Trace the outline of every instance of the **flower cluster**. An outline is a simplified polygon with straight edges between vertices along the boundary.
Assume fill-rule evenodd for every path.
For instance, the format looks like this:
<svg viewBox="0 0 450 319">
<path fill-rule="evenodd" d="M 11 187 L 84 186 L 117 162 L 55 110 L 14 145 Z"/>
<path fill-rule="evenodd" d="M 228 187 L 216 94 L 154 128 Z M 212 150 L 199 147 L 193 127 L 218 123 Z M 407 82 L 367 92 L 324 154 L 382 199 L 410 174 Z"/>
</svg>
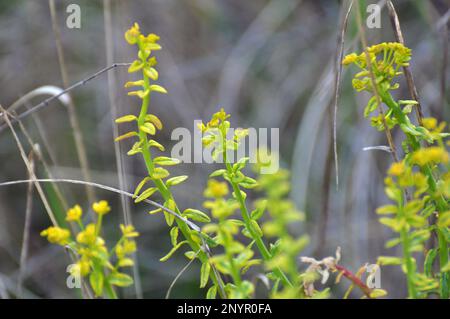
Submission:
<svg viewBox="0 0 450 319">
<path fill-rule="evenodd" d="M 356 74 L 352 82 L 354 88 L 358 91 L 365 90 L 371 92 L 373 89 L 370 76 L 369 64 L 373 72 L 376 80 L 385 90 L 393 90 L 398 88 L 398 84 L 391 85 L 392 78 L 402 74 L 400 68 L 404 66 L 408 66 L 411 58 L 411 50 L 400 43 L 393 42 L 389 43 L 382 43 L 368 47 L 366 51 L 358 55 L 354 53 L 349 54 L 343 59 L 342 64 L 347 65 L 354 64 L 362 70 Z"/>
<path fill-rule="evenodd" d="M 126 83 L 124 87 L 140 87 L 141 89 L 129 92 L 129 95 L 136 96 L 142 100 L 141 110 L 138 115 L 125 115 L 117 119 L 117 123 L 135 122 L 137 127 L 137 131 L 131 131 L 120 136 L 115 140 L 118 141 L 134 137 L 138 139 L 130 149 L 127 155 L 141 154 L 147 170 L 147 175 L 138 184 L 134 193 L 135 203 L 143 202 L 156 193 L 160 194 L 164 201 L 163 208 L 158 208 L 149 212 L 150 214 L 163 213 L 167 224 L 170 228 L 170 237 L 173 248 L 159 261 L 167 261 L 178 249 L 187 244 L 193 253 L 189 258 L 198 258 L 202 264 L 202 284 L 210 278 L 216 286 L 222 281 L 215 271 L 210 271 L 211 267 L 207 253 L 208 245 L 215 245 L 214 241 L 208 236 L 199 231 L 196 227 L 192 228 L 192 222 L 210 222 L 209 216 L 198 210 L 189 208 L 181 211 L 175 201 L 171 189 L 187 180 L 188 176 L 184 175 L 169 178 L 170 173 L 165 167 L 180 164 L 179 159 L 163 156 L 153 157 L 153 152 L 157 150 L 163 152 L 165 147 L 152 138 L 158 130 L 162 130 L 163 126 L 161 121 L 156 115 L 149 113 L 150 96 L 151 92 L 167 93 L 166 89 L 159 85 L 150 83 L 157 80 L 159 76 L 155 68 L 157 61 L 151 52 L 162 49 L 158 42 L 159 38 L 156 34 L 142 35 L 138 25 L 134 24 L 125 34 L 125 38 L 128 43 L 138 47 L 138 59 L 133 62 L 129 68 L 130 73 L 140 72 L 142 79 Z M 128 245 L 120 246 L 121 251 L 126 252 Z M 179 241 L 179 237 L 184 237 L 184 240 Z M 220 296 L 224 297 L 223 293 L 219 291 Z M 149 182 L 152 186 L 146 187 Z"/>
<path fill-rule="evenodd" d="M 134 238 L 139 236 L 132 225 L 120 225 L 122 236 L 111 251 L 108 251 L 105 241 L 101 236 L 102 217 L 111 210 L 107 201 L 101 199 L 101 201 L 93 203 L 92 208 L 97 216 L 97 222 L 84 225 L 82 220 L 83 214 L 82 209 L 78 204 L 68 210 L 66 216 L 66 221 L 74 223 L 73 229 L 78 228 L 78 231 L 72 235 L 70 230 L 64 228 L 52 226 L 41 232 L 41 236 L 46 237 L 49 242 L 63 246 L 69 247 L 76 255 L 77 260 L 75 264 L 71 269 L 72 275 L 84 277 L 89 276 L 89 281 L 92 289 L 97 297 L 105 295 L 110 298 L 114 298 L 116 296 L 112 286 L 125 287 L 133 284 L 133 279 L 125 273 L 121 272 L 121 268 L 133 266 L 133 261 L 130 257 L 136 250 L 136 245 Z"/>
<path fill-rule="evenodd" d="M 358 91 L 365 90 L 373 95 L 369 100 L 364 112 L 366 117 L 377 109 L 383 110 L 383 102 L 387 107 L 387 111 L 371 118 L 372 125 L 382 132 L 398 126 L 407 138 L 402 143 L 404 157 L 390 167 L 385 182 L 385 194 L 396 204 L 380 207 L 376 213 L 384 215 L 379 221 L 399 235 L 387 243 L 387 247 L 402 246 L 403 257 L 380 257 L 379 263 L 401 265 L 407 277 L 408 295 L 412 298 L 422 297 L 438 292 L 441 297 L 446 299 L 450 297 L 449 235 L 448 225 L 449 207 L 449 155 L 444 141 L 450 134 L 445 131 L 446 123 L 440 123 L 434 118 L 419 118 L 420 125 L 415 125 L 409 116 L 413 107 L 417 107 L 418 102 L 414 100 L 401 100 L 395 101 L 390 91 L 399 86 L 392 81 L 395 77 L 402 74 L 401 67 L 408 66 L 411 56 L 411 50 L 399 43 L 382 43 L 368 48 L 361 54 L 350 54 L 343 61 L 343 65 L 356 64 L 361 70 L 353 80 L 353 86 Z M 438 245 L 426 252 L 424 243 L 430 238 L 432 230 L 436 233 Z M 425 262 L 421 273 L 413 256 L 417 252 L 425 255 Z M 432 268 L 435 259 L 439 259 L 440 271 L 433 273 Z M 429 217 L 433 217 L 434 223 L 429 224 Z"/>
</svg>

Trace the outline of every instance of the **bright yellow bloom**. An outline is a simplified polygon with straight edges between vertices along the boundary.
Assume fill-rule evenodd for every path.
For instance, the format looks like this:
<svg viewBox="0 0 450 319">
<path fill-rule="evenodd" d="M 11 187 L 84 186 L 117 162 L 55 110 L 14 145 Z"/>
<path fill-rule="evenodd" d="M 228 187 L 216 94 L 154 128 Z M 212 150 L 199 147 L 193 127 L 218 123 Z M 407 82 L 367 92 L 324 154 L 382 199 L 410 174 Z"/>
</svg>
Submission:
<svg viewBox="0 0 450 319">
<path fill-rule="evenodd" d="M 396 162 L 392 164 L 388 172 L 390 175 L 397 176 L 401 176 L 405 171 L 405 166 L 403 162 Z"/>
<path fill-rule="evenodd" d="M 104 215 L 108 213 L 111 209 L 107 201 L 106 200 L 102 200 L 98 202 L 95 202 L 92 206 L 94 212 L 100 215 Z"/>
<path fill-rule="evenodd" d="M 431 130 L 435 129 L 437 126 L 437 119 L 432 117 L 427 117 L 429 118 L 423 118 L 423 122 L 422 120 L 423 125 L 426 129 Z"/>
<path fill-rule="evenodd" d="M 74 275 L 87 276 L 90 272 L 90 264 L 88 260 L 82 259 L 77 262 L 71 270 L 71 274 Z"/>
<path fill-rule="evenodd" d="M 78 243 L 87 245 L 91 245 L 95 243 L 96 241 L 96 228 L 95 224 L 89 224 L 84 231 L 79 232 L 76 239 Z"/>
<path fill-rule="evenodd" d="M 136 245 L 135 241 L 131 240 L 126 240 L 121 244 L 117 245 L 116 249 L 115 249 L 118 259 L 120 260 L 124 259 L 126 255 L 129 255 L 135 252 L 136 250 Z"/>
<path fill-rule="evenodd" d="M 58 227 L 53 227 L 53 226 L 48 228 L 40 233 L 41 236 L 46 237 L 49 242 L 52 243 L 60 245 L 65 245 L 69 242 L 70 234 L 69 230 Z"/>
<path fill-rule="evenodd" d="M 140 34 L 139 25 L 136 23 L 134 23 L 134 24 L 130 29 L 126 31 L 125 36 L 126 41 L 131 45 L 136 44 Z"/>
<path fill-rule="evenodd" d="M 343 65 L 348 65 L 356 62 L 358 58 L 358 55 L 354 53 L 352 53 L 346 56 L 345 57 L 342 62 Z"/>
<path fill-rule="evenodd" d="M 228 193 L 228 187 L 226 182 L 220 182 L 216 180 L 212 179 L 211 178 L 208 182 L 207 187 L 204 192 L 204 196 L 207 197 L 214 198 L 218 198 L 226 196 Z"/>
<path fill-rule="evenodd" d="M 121 224 L 120 227 L 120 228 L 122 232 L 124 237 L 128 238 L 137 237 L 139 236 L 139 233 L 135 231 L 135 229 L 133 225 L 126 225 Z"/>
<path fill-rule="evenodd" d="M 67 212 L 66 221 L 70 222 L 72 221 L 76 222 L 80 221 L 82 214 L 82 210 L 80 206 L 78 205 L 73 206 L 75 207 L 70 208 Z"/>
<path fill-rule="evenodd" d="M 446 150 L 440 147 L 434 146 L 433 147 L 423 148 L 416 151 L 412 156 L 412 162 L 421 166 L 423 166 L 429 163 L 447 163 L 449 160 L 449 155 L 446 151 Z"/>
</svg>

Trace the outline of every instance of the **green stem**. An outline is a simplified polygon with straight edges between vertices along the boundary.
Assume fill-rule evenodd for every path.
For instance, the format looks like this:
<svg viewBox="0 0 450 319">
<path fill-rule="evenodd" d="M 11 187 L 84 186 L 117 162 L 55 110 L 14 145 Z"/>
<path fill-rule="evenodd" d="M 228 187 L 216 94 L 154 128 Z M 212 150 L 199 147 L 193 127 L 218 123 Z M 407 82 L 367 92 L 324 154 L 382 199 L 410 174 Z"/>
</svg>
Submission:
<svg viewBox="0 0 450 319">
<path fill-rule="evenodd" d="M 229 238 L 225 232 L 221 231 L 221 236 L 223 237 L 225 250 L 227 258 L 230 264 L 231 271 L 231 275 L 235 284 L 239 287 L 240 286 L 242 281 L 241 278 L 240 273 L 236 266 L 232 253 L 226 248 L 230 246 L 230 243 L 231 245 Z"/>
<path fill-rule="evenodd" d="M 230 178 L 230 183 L 233 189 L 233 191 L 239 204 L 244 223 L 246 227 L 256 244 L 263 258 L 267 261 L 272 258 L 271 254 L 265 245 L 263 241 L 261 236 L 255 231 L 251 225 L 251 218 L 249 213 L 244 199 L 242 195 L 238 184 L 234 182 Z M 227 171 L 230 176 L 234 173 L 231 165 L 227 160 L 226 137 L 226 132 L 221 132 L 223 147 L 223 157 L 226 167 Z M 292 284 L 282 270 L 277 266 L 273 271 L 274 273 L 283 283 L 286 286 L 292 287 Z"/>
<path fill-rule="evenodd" d="M 441 194 L 436 196 L 437 189 L 437 185 L 432 172 L 432 168 L 427 164 L 421 168 L 422 172 L 427 176 L 427 180 L 431 193 L 435 196 L 434 200 L 439 213 L 442 213 L 448 210 L 448 204 Z M 409 124 L 410 122 L 406 115 L 402 111 L 399 105 L 394 100 L 392 96 L 389 92 L 382 92 L 380 89 L 380 95 L 383 101 L 392 111 L 397 120 L 401 124 Z M 449 248 L 442 230 L 436 224 L 436 230 L 438 239 L 439 251 L 439 262 L 441 268 L 448 264 L 449 258 Z M 450 272 L 443 272 L 441 276 L 440 294 L 442 299 L 448 299 L 450 292 Z M 421 147 L 420 143 L 416 137 L 410 134 L 405 133 L 410 143 L 412 149 L 415 151 L 419 150 Z"/>
<path fill-rule="evenodd" d="M 402 242 L 403 256 L 404 261 L 406 268 L 407 285 L 408 289 L 408 294 L 409 298 L 417 299 L 417 294 L 415 286 L 413 282 L 414 271 L 415 273 L 412 257 L 410 251 L 408 233 L 404 225 L 400 232 L 400 237 Z M 403 198 L 402 197 L 398 204 L 398 214 L 400 218 L 405 218 Z"/>
<path fill-rule="evenodd" d="M 143 100 L 139 116 L 137 121 L 139 138 L 142 143 L 142 154 L 146 167 L 148 175 L 151 177 L 154 169 L 150 148 L 148 143 L 147 134 L 139 129 L 140 126 L 144 124 L 147 113 L 150 100 L 150 94 L 148 94 Z M 176 223 L 185 238 L 193 251 L 200 251 L 198 255 L 199 258 L 202 263 L 208 262 L 208 256 L 202 249 L 199 244 L 194 241 L 191 235 L 191 231 L 184 221 L 180 220 L 177 217 Z M 153 180 L 155 185 L 158 189 L 165 201 L 171 200 L 175 203 L 175 202 L 171 193 L 162 180 L 159 179 Z M 222 279 L 215 274 L 217 273 L 211 270 L 210 275 L 211 279 L 215 285 L 219 287 L 222 283 Z M 149 79 L 143 72 L 144 86 L 144 92 L 149 88 Z M 181 216 L 181 213 L 177 205 L 175 204 L 175 212 Z M 219 294 L 222 298 L 226 298 L 222 290 L 218 288 Z"/>
<path fill-rule="evenodd" d="M 104 284 L 105 291 L 105 295 L 106 293 L 107 298 L 112 299 L 118 299 L 118 297 L 114 289 L 111 284 L 110 284 L 108 280 L 105 280 L 105 286 Z"/>
</svg>

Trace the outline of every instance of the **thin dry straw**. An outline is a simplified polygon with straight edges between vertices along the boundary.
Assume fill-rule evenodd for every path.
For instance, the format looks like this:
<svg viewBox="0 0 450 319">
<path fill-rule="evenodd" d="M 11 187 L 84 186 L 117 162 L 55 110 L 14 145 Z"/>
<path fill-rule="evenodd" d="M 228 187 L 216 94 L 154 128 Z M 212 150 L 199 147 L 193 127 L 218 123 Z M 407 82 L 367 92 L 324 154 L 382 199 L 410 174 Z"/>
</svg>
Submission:
<svg viewBox="0 0 450 319">
<path fill-rule="evenodd" d="M 3 116 L 5 120 L 7 125 L 10 129 L 12 133 L 18 149 L 28 171 L 28 174 L 33 178 L 28 181 L 32 180 L 37 190 L 49 217 L 54 226 L 58 226 L 58 223 L 49 204 L 44 192 L 39 183 L 35 174 L 32 169 L 32 167 L 27 157 L 23 147 L 13 127 L 6 110 L 0 105 L 0 110 L 3 112 Z"/>
<path fill-rule="evenodd" d="M 28 253 L 29 243 L 29 238 L 31 222 L 32 211 L 33 197 L 33 183 L 29 182 L 28 184 L 26 200 L 26 207 L 24 227 L 22 243 L 20 258 L 19 271 L 17 289 L 19 298 L 23 298 L 23 281 L 26 271 L 26 265 Z M 31 150 L 29 157 L 30 164 L 33 172 L 35 167 L 34 162 L 34 154 Z"/>
<path fill-rule="evenodd" d="M 165 299 L 169 299 L 172 289 L 177 281 L 181 276 L 189 267 L 195 259 L 200 251 L 201 250 L 197 251 L 193 258 L 184 266 L 176 276 L 169 287 L 165 297 Z"/>
<path fill-rule="evenodd" d="M 48 176 L 48 178 L 53 178 L 53 175 L 50 169 L 48 164 L 45 159 L 40 148 L 40 144 L 34 143 L 28 131 L 25 127 L 21 121 L 19 121 L 19 126 L 29 145 L 33 150 L 33 153 L 37 159 L 41 162 L 45 171 Z M 67 202 L 61 190 L 57 184 L 52 184 L 53 187 L 56 194 L 62 205 L 64 210 L 67 211 L 69 207 Z"/>
<path fill-rule="evenodd" d="M 75 143 L 75 147 L 83 176 L 86 181 L 91 181 L 89 166 L 89 163 L 85 146 L 83 140 L 83 136 L 73 100 L 70 97 L 67 109 L 69 120 L 73 133 Z M 69 78 L 65 61 L 63 45 L 61 38 L 61 33 L 58 25 L 56 9 L 54 0 L 49 0 L 51 19 L 55 40 L 59 65 L 64 88 L 69 87 Z M 95 191 L 94 189 L 86 185 L 86 192 L 89 202 L 94 202 L 96 198 Z"/>
<path fill-rule="evenodd" d="M 334 158 L 335 165 L 336 185 L 337 189 L 339 186 L 339 169 L 338 162 L 337 139 L 337 120 L 338 104 L 340 89 L 340 83 L 342 71 L 342 62 L 344 52 L 345 36 L 346 31 L 349 17 L 353 4 L 353 0 L 352 0 L 348 8 L 342 23 L 341 30 L 338 40 L 339 46 L 339 53 L 338 53 L 335 67 L 336 73 L 335 79 L 334 94 L 334 107 L 333 130 L 333 136 Z"/>
<path fill-rule="evenodd" d="M 104 68 L 76 83 L 70 86 L 59 93 L 46 99 L 38 104 L 33 106 L 26 111 L 10 119 L 11 124 L 15 123 L 19 120 L 21 120 L 30 115 L 49 105 L 49 103 L 57 99 L 63 95 L 78 87 L 83 85 L 102 74 L 115 68 L 121 66 L 128 66 L 132 63 L 115 63 Z M 0 128 L 0 133 L 8 127 L 5 123 Z M 4 114 L 0 113 L 0 116 Z"/>
<path fill-rule="evenodd" d="M 53 179 L 41 179 L 35 178 L 33 179 L 16 180 L 5 182 L 0 183 L 0 187 L 14 185 L 18 184 L 27 183 L 31 181 L 36 183 L 43 183 L 47 182 L 52 183 L 67 183 L 83 185 L 88 184 L 90 186 L 109 191 L 119 194 L 122 194 L 133 199 L 134 195 L 128 192 L 109 186 L 93 182 L 88 182 L 80 180 L 66 179 L 55 178 Z M 148 199 L 146 199 L 142 202 L 145 202 L 163 210 L 181 220 L 187 224 L 192 230 L 196 231 L 200 231 L 200 227 L 173 211 L 158 203 Z"/>
<path fill-rule="evenodd" d="M 104 22 L 105 36 L 106 56 L 107 64 L 113 63 L 114 57 L 114 50 L 112 28 L 111 5 L 111 0 L 103 0 L 104 14 Z M 108 94 L 111 107 L 111 113 L 113 120 L 113 136 L 115 140 L 119 135 L 118 126 L 114 123 L 114 119 L 118 117 L 118 107 L 116 101 L 115 91 L 116 81 L 115 73 L 107 73 L 108 85 Z M 120 189 L 125 189 L 126 181 L 126 177 L 124 173 L 124 162 L 122 153 L 120 147 L 120 143 L 114 143 L 114 147 L 117 170 L 118 180 Z M 134 262 L 133 265 L 133 272 L 135 292 L 137 298 L 142 300 L 142 289 L 138 266 L 138 262 L 137 251 L 132 256 Z M 125 196 L 121 193 L 120 198 L 125 225 L 132 224 L 129 202 Z"/>
</svg>

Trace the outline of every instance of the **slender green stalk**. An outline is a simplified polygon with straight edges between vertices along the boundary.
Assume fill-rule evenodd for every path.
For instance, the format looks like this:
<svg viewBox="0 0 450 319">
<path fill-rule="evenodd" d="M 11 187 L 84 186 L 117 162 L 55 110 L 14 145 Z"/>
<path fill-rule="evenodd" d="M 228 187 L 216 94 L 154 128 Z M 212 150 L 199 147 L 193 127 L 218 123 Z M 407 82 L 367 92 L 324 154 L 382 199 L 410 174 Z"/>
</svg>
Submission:
<svg viewBox="0 0 450 319">
<path fill-rule="evenodd" d="M 226 255 L 228 260 L 230 264 L 231 271 L 231 275 L 236 286 L 240 286 L 242 282 L 242 281 L 239 270 L 237 268 L 232 254 L 227 248 L 226 250 Z M 230 241 L 228 236 L 222 231 L 221 234 L 225 241 L 224 246 L 227 247 L 230 245 Z"/>
<path fill-rule="evenodd" d="M 109 284 L 108 280 L 105 280 L 105 295 L 110 299 L 118 299 L 118 297 L 113 287 Z"/>
<path fill-rule="evenodd" d="M 380 95 L 383 101 L 392 111 L 397 120 L 401 124 L 408 124 L 409 120 L 405 114 L 401 110 L 399 105 L 395 102 L 390 93 L 386 92 L 380 92 Z M 442 231 L 439 227 L 436 227 L 439 249 L 439 262 L 441 268 L 448 264 L 449 258 L 449 247 Z M 431 193 L 435 195 L 437 190 L 437 185 L 432 172 L 432 169 L 428 164 L 422 167 L 422 172 L 427 176 L 427 180 Z M 442 273 L 441 282 L 441 298 L 448 299 L 450 292 L 450 272 Z M 445 199 L 440 194 L 434 198 L 438 212 L 442 213 L 448 210 L 448 205 Z M 420 143 L 415 136 L 412 135 L 405 132 L 406 135 L 413 151 L 416 151 L 420 149 Z"/>
<path fill-rule="evenodd" d="M 230 183 L 233 189 L 233 191 L 239 204 L 241 212 L 246 228 L 249 232 L 252 237 L 262 256 L 266 261 L 271 259 L 272 257 L 270 252 L 265 245 L 263 241 L 261 236 L 255 231 L 251 224 L 251 219 L 250 215 L 246 206 L 245 200 L 242 195 L 238 184 L 230 179 Z M 221 134 L 224 152 L 223 153 L 223 157 L 226 168 L 229 175 L 233 174 L 233 170 L 231 165 L 227 159 L 226 138 L 226 132 L 220 132 Z M 292 284 L 285 274 L 278 266 L 273 271 L 276 276 L 282 281 L 284 285 L 288 286 L 292 286 Z"/>
<path fill-rule="evenodd" d="M 202 263 L 208 262 L 208 256 L 202 249 L 198 243 L 193 240 L 190 229 L 183 221 L 176 219 L 177 225 L 188 242 L 193 251 L 200 251 L 198 256 Z M 142 143 L 142 154 L 146 167 L 148 175 L 151 177 L 154 169 L 150 147 L 148 141 L 147 134 L 141 130 L 139 130 L 139 138 Z M 150 93 L 143 98 L 140 112 L 137 123 L 138 127 L 142 126 L 145 122 L 145 118 L 147 114 L 150 101 Z M 172 194 L 163 181 L 155 178 L 154 183 L 158 189 L 165 201 L 171 200 L 175 203 L 174 199 Z M 210 277 L 214 284 L 220 287 L 221 283 L 221 280 L 214 271 L 210 271 Z M 148 76 L 143 71 L 144 86 L 144 90 L 148 90 L 150 85 Z M 175 212 L 180 215 L 182 215 L 177 205 L 175 204 Z M 219 293 L 222 298 L 226 298 L 220 288 Z"/>
<path fill-rule="evenodd" d="M 413 280 L 414 272 L 415 272 L 413 263 L 412 262 L 412 257 L 410 252 L 409 239 L 407 230 L 403 226 L 400 233 L 400 237 L 402 242 L 403 257 L 406 269 L 406 275 L 408 291 L 408 297 L 415 299 L 417 298 L 417 292 Z M 403 198 L 401 198 L 398 204 L 398 217 L 404 217 L 405 212 L 404 211 L 404 207 Z"/>
</svg>

